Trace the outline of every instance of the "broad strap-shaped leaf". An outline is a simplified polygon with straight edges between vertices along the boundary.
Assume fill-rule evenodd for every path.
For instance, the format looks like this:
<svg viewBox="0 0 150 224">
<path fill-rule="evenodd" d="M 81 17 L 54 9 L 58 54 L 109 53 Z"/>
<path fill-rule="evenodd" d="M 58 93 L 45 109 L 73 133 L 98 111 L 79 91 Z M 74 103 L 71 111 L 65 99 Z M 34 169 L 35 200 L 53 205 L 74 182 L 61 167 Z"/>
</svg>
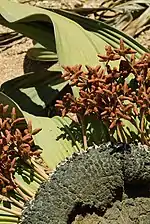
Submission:
<svg viewBox="0 0 150 224">
<path fill-rule="evenodd" d="M 80 145 L 76 139 L 76 137 L 73 133 L 73 130 L 71 130 L 70 126 L 72 122 L 70 118 L 64 117 L 66 118 L 63 118 L 56 116 L 52 118 L 44 117 L 37 117 L 26 112 L 21 110 L 19 106 L 6 95 L 2 93 L 0 93 L 0 101 L 1 103 L 10 105 L 9 111 L 13 107 L 17 108 L 17 112 L 18 116 L 23 117 L 27 120 L 31 120 L 32 121 L 33 129 L 38 128 L 42 128 L 42 131 L 37 134 L 34 138 L 35 142 L 35 144 L 41 146 L 39 147 L 43 149 L 42 156 L 42 157 L 47 164 L 48 164 L 49 168 L 54 169 L 59 162 L 63 161 L 66 157 L 70 156 L 73 152 L 80 152 L 82 149 L 81 145 Z"/>
<path fill-rule="evenodd" d="M 66 157 L 71 156 L 73 152 L 80 152 L 82 149 L 81 145 L 77 142 L 76 138 L 73 133 L 73 130 L 71 130 L 70 126 L 72 122 L 69 118 L 65 117 L 66 118 L 63 118 L 56 116 L 52 118 L 42 117 L 37 117 L 32 115 L 25 112 L 24 111 L 24 116 L 25 116 L 27 120 L 31 120 L 32 121 L 33 129 L 36 128 L 42 128 L 42 131 L 36 135 L 35 134 L 34 140 L 36 144 L 40 146 L 43 150 L 42 155 L 42 157 L 50 169 L 54 169 L 61 161 L 65 160 Z"/>
<path fill-rule="evenodd" d="M 126 46 L 131 47 L 138 52 L 138 57 L 147 50 L 138 43 L 132 38 L 126 35 L 122 32 L 102 22 L 83 17 L 73 13 L 68 12 L 61 10 L 46 10 L 26 5 L 22 5 L 10 2 L 7 0 L 1 0 L 0 12 L 1 14 L 0 23 L 12 28 L 19 32 L 23 33 L 28 36 L 32 38 L 48 49 L 48 51 L 56 52 L 58 56 L 58 60 L 61 65 L 65 65 L 86 64 L 94 66 L 98 64 L 97 53 L 101 53 L 102 50 L 106 44 L 110 44 L 117 47 L 119 46 L 120 37 L 124 39 Z M 94 36 L 97 35 L 96 42 Z M 16 8 L 18 9 L 16 13 Z"/>
<path fill-rule="evenodd" d="M 126 47 L 130 47 L 135 50 L 136 50 L 138 54 L 137 55 L 139 56 L 145 52 L 149 52 L 147 51 L 149 50 L 144 47 L 133 38 L 121 31 L 103 22 L 97 20 L 89 19 L 91 18 L 86 18 L 82 16 L 76 15 L 78 14 L 68 12 L 68 11 L 57 9 L 56 9 L 52 11 L 54 11 L 60 14 L 61 15 L 65 16 L 68 18 L 73 20 L 79 24 L 85 29 L 89 31 L 93 32 L 97 34 L 100 34 L 100 37 L 106 41 L 104 42 L 111 44 L 113 46 L 117 44 L 117 47 L 119 47 L 119 43 L 120 39 L 123 39 L 126 45 Z M 113 41 L 110 43 L 109 40 Z M 101 53 L 100 50 L 99 53 Z M 103 47 L 104 49 L 104 46 Z"/>
<path fill-rule="evenodd" d="M 0 194 L 0 223 L 5 224 L 5 223 L 10 224 L 17 224 L 18 222 L 18 218 L 13 212 L 18 213 L 22 212 L 21 211 L 21 209 L 13 204 L 12 202 L 11 204 L 7 198 L 6 199 L 4 198 L 1 202 L 2 197 Z M 29 169 L 27 169 L 27 166 L 24 166 L 22 171 L 20 173 L 16 173 L 16 176 L 15 174 L 17 181 L 21 184 L 23 184 L 24 188 L 34 193 L 38 189 L 39 185 L 35 177 L 32 178 L 31 173 Z M 9 105 L 8 112 L 6 115 L 10 114 L 13 107 L 17 108 L 16 109 L 17 118 L 18 117 L 23 117 L 23 114 L 19 106 L 10 98 L 4 94 L 5 93 L 0 92 L 0 103 L 2 103 L 5 105 Z M 1 207 L 4 208 L 5 211 L 1 210 Z M 12 213 L 10 212 L 9 211 L 10 207 L 11 209 Z M 32 174 L 33 176 L 33 173 Z M 7 211 L 8 209 L 8 212 Z"/>
<path fill-rule="evenodd" d="M 9 107 L 8 107 L 6 115 L 10 115 L 12 108 L 15 107 L 16 109 L 17 118 L 18 117 L 23 117 L 24 116 L 20 108 L 16 103 L 16 102 L 12 100 L 9 96 L 6 95 L 2 92 L 0 92 L 0 103 L 1 103 L 5 105 L 9 105 Z"/>
<path fill-rule="evenodd" d="M 84 29 L 80 25 L 69 19 L 56 13 L 45 10 L 27 5 L 23 5 L 11 2 L 7 0 L 2 0 L 0 7 L 0 15 L 1 13 L 0 23 L 7 26 L 32 38 L 41 44 L 49 50 L 55 52 L 54 46 L 52 50 L 52 41 L 54 44 L 54 39 L 52 26 L 53 24 L 57 52 L 59 63 L 62 65 L 72 65 L 81 63 L 82 64 L 97 65 L 98 63 L 97 53 L 98 53 L 92 43 Z"/>
<path fill-rule="evenodd" d="M 4 93 L 0 92 L 0 103 L 2 103 L 4 105 L 9 105 L 6 115 L 7 116 L 9 116 L 9 118 L 13 107 L 15 107 L 16 111 L 17 118 L 18 117 L 24 117 L 23 111 L 21 109 L 16 103 L 17 102 L 15 102 L 10 98 L 6 95 Z M 25 165 L 24 167 L 24 171 L 26 174 L 27 176 L 27 173 L 29 177 L 30 176 L 30 172 L 29 172 L 27 167 Z M 17 178 L 18 176 L 19 180 L 22 173 L 21 171 L 19 175 L 19 172 L 18 175 L 16 175 Z M 33 184 L 32 188 L 33 186 L 35 189 L 36 184 Z M 24 175 L 25 177 L 25 174 Z"/>
<path fill-rule="evenodd" d="M 35 136 L 34 140 L 36 145 L 43 149 L 42 153 L 42 157 L 50 169 L 54 170 L 59 163 L 64 160 L 75 152 L 80 152 L 82 149 L 81 145 L 75 139 L 75 137 L 69 127 L 72 121 L 68 118 L 63 118 L 57 117 L 51 118 L 41 117 L 37 117 L 29 114 L 21 110 L 19 106 L 13 101 L 9 97 L 2 93 L 0 93 L 0 102 L 4 104 L 4 105 L 9 104 L 9 113 L 14 106 L 16 109 L 17 115 L 21 117 L 25 116 L 25 120 L 32 120 L 33 129 L 39 127 L 43 130 Z M 37 173 L 35 173 L 27 166 L 29 165 L 22 164 L 22 166 L 18 169 L 15 175 L 17 181 L 25 190 L 25 192 L 29 192 L 34 195 L 38 188 L 40 183 L 41 183 Z M 8 224 L 13 223 L 17 224 L 18 220 L 16 214 L 21 214 L 21 209 L 4 199 L 4 200 L 0 202 L 0 223 L 4 224 L 6 220 Z M 16 196 L 13 197 L 16 199 Z M 11 207 L 11 211 L 9 210 Z"/>
<path fill-rule="evenodd" d="M 58 61 L 58 58 L 56 53 L 48 50 L 43 46 L 41 44 L 37 43 L 34 46 L 27 51 L 27 55 L 30 59 L 38 61 L 53 61 L 51 62 L 55 61 L 54 62 Z"/>
<path fill-rule="evenodd" d="M 34 72 L 30 73 L 8 81 L 2 84 L 1 89 L 2 92 L 11 97 L 14 101 L 18 103 L 22 110 L 26 111 L 29 113 L 41 116 L 46 116 L 47 110 L 53 104 L 54 104 L 56 98 L 57 98 L 61 91 L 67 84 L 61 77 L 61 71 L 57 70 L 58 71 L 52 71 L 42 70 L 44 71 Z"/>
<path fill-rule="evenodd" d="M 46 47 L 49 51 L 56 52 L 56 47 L 55 43 L 54 30 L 52 22 L 50 18 L 46 15 L 39 9 L 38 8 L 26 5 L 22 5 L 17 3 L 15 3 L 8 1 L 9 0 L 5 1 L 2 0 L 0 3 L 0 23 L 5 26 L 7 26 L 17 31 L 18 32 L 22 33 L 26 36 L 27 36 Z"/>
</svg>

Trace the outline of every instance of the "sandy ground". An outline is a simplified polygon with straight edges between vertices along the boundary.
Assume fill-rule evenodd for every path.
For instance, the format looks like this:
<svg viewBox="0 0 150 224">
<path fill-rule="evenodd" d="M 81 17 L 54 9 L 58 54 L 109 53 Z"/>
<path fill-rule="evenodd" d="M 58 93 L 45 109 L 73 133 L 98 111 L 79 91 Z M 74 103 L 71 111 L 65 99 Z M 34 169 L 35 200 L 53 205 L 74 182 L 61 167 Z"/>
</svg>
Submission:
<svg viewBox="0 0 150 224">
<path fill-rule="evenodd" d="M 32 46 L 32 42 L 31 40 L 27 38 L 23 38 L 20 43 L 16 44 L 18 43 L 15 44 L 10 48 L 0 53 L 0 84 L 1 84 L 7 80 L 11 79 L 23 74 L 24 73 L 23 68 L 24 60 L 27 50 Z"/>
</svg>

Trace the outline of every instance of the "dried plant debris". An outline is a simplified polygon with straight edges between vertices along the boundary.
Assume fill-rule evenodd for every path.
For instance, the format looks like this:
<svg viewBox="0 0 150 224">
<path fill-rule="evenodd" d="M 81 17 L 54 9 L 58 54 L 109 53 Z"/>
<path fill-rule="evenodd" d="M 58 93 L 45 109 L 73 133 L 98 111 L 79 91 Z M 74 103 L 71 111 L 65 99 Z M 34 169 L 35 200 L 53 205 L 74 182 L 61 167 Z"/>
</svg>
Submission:
<svg viewBox="0 0 150 224">
<path fill-rule="evenodd" d="M 0 53 L 5 50 L 13 46 L 15 41 L 15 44 L 17 44 L 21 42 L 21 40 L 20 40 L 23 36 L 24 35 L 11 31 L 8 32 L 8 31 L 4 33 L 1 33 L 0 36 Z"/>
<path fill-rule="evenodd" d="M 116 0 L 118 1 L 110 0 L 100 0 L 102 1 L 94 0 L 90 0 L 84 1 L 80 0 L 74 1 L 69 0 L 57 1 L 31 1 L 29 0 L 29 4 L 32 4 L 32 2 L 35 2 L 35 5 L 39 7 L 50 8 L 61 8 L 70 11 L 72 11 L 81 15 L 85 16 L 102 21 L 118 29 L 123 31 L 129 35 L 136 37 L 144 31 L 149 30 L 150 26 L 150 21 L 149 17 L 150 9 L 150 2 L 147 0 L 127 0 L 129 1 L 123 0 Z"/>
<path fill-rule="evenodd" d="M 57 101 L 56 106 L 61 112 L 63 117 L 64 116 L 70 113 L 76 114 L 82 122 L 86 116 L 95 115 L 96 118 L 102 120 L 109 130 L 110 135 L 112 139 L 114 138 L 122 142 L 130 142 L 136 139 L 140 141 L 143 144 L 150 145 L 150 76 L 150 53 L 145 53 L 138 61 L 136 58 L 135 51 L 124 46 L 123 40 L 120 40 L 120 49 L 113 49 L 109 46 L 106 46 L 106 55 L 98 55 L 100 62 L 105 62 L 106 69 L 101 68 L 101 64 L 95 67 L 86 66 L 87 71 L 82 71 L 82 65 L 77 65 L 72 67 L 64 66 L 65 73 L 62 76 L 65 80 L 69 80 L 71 86 L 75 86 L 79 88 L 79 97 L 76 98 L 68 92 L 62 99 Z M 110 61 L 119 60 L 119 68 L 110 66 Z M 132 134 L 134 129 L 134 135 Z"/>
<path fill-rule="evenodd" d="M 129 35 L 133 36 L 137 36 L 138 35 L 143 31 L 149 29 L 150 19 L 149 21 L 150 6 L 150 2 L 146 0 L 137 1 L 132 0 L 124 1 L 126 0 L 122 0 L 114 1 L 108 0 L 102 2 L 101 6 L 108 6 L 110 10 L 105 11 L 95 14 L 95 18 L 105 22 L 123 31 Z M 113 8 L 113 12 L 109 11 Z"/>
</svg>

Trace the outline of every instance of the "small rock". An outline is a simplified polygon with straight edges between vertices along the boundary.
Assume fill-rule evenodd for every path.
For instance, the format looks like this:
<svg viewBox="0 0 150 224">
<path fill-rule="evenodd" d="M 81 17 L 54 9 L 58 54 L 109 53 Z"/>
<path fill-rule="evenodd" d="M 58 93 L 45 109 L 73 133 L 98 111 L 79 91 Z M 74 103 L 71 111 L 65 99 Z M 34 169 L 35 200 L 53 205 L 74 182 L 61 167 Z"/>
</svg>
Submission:
<svg viewBox="0 0 150 224">
<path fill-rule="evenodd" d="M 76 8 L 83 7 L 83 3 L 79 1 L 77 1 L 74 6 Z"/>
</svg>

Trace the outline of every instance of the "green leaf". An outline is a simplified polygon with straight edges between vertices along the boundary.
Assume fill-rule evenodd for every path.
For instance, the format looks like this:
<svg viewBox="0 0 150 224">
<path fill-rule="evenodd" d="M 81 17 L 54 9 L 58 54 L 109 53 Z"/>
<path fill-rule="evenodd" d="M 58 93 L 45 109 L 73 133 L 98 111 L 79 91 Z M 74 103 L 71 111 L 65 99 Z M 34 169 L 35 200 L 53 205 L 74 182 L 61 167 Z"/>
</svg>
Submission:
<svg viewBox="0 0 150 224">
<path fill-rule="evenodd" d="M 42 128 L 41 132 L 34 136 L 34 140 L 36 144 L 40 146 L 43 150 L 42 155 L 42 157 L 47 164 L 51 169 L 54 169 L 59 162 L 65 160 L 66 157 L 71 156 L 72 153 L 81 151 L 82 149 L 81 145 L 77 142 L 70 128 L 70 126 L 72 122 L 69 118 L 64 118 L 58 117 L 56 116 L 52 118 L 40 117 L 36 117 L 32 115 L 25 112 L 24 111 L 24 116 L 25 116 L 27 120 L 32 120 L 33 129 L 34 128 Z"/>
<path fill-rule="evenodd" d="M 61 78 L 61 71 L 52 71 L 42 70 L 44 71 L 34 72 L 30 74 L 26 74 L 17 78 L 8 81 L 2 84 L 1 89 L 1 91 L 8 95 L 10 97 L 17 103 L 18 103 L 22 110 L 24 110 L 32 114 L 43 116 L 45 116 L 47 112 L 47 107 L 50 107 L 58 96 L 63 88 L 68 84 Z"/>
<path fill-rule="evenodd" d="M 136 50 L 138 54 L 137 55 L 139 58 L 144 52 L 148 52 L 148 50 L 140 44 L 133 38 L 127 35 L 123 32 L 103 22 L 97 20 L 89 19 L 91 18 L 86 18 L 82 16 L 76 15 L 78 14 L 68 12 L 64 10 L 56 9 L 53 10 L 53 11 L 67 17 L 68 18 L 73 20 L 79 24 L 85 29 L 96 34 L 98 34 L 99 37 L 105 41 L 105 44 L 108 43 L 112 45 L 117 45 L 118 48 L 120 39 L 123 39 L 125 43 L 126 47 L 130 47 L 135 50 Z M 99 53 L 101 53 L 100 50 L 104 48 L 104 45 L 102 44 L 100 49 L 99 47 Z"/>
<path fill-rule="evenodd" d="M 9 105 L 6 115 L 6 116 L 10 115 L 12 108 L 15 107 L 16 109 L 17 117 L 23 117 L 23 114 L 20 108 L 15 102 L 16 101 L 14 101 L 9 97 L 4 94 L 5 93 L 0 92 L 0 103 L 1 103 L 5 105 Z"/>
<path fill-rule="evenodd" d="M 86 116 L 85 122 L 87 129 L 86 131 L 87 135 L 88 142 L 88 146 L 93 145 L 93 143 L 97 144 L 98 146 L 100 143 L 107 142 L 110 140 L 109 132 L 108 134 L 108 129 L 102 121 L 97 119 L 95 116 L 88 116 L 87 118 Z"/>
<path fill-rule="evenodd" d="M 56 13 L 45 10 L 27 5 L 23 5 L 11 2 L 6 0 L 6 1 L 2 0 L 1 2 L 0 11 L 1 15 L 0 23 L 4 25 L 8 26 L 32 38 L 36 41 L 41 44 L 49 50 L 56 52 L 52 47 L 52 41 L 54 44 L 54 37 L 52 31 L 52 25 L 53 23 L 55 37 L 56 47 L 59 63 L 62 65 L 72 65 L 80 63 L 84 65 L 88 63 L 90 65 L 97 65 L 98 61 L 97 52 L 87 34 L 83 28 L 80 25 L 69 19 Z"/>
<path fill-rule="evenodd" d="M 5 105 L 9 105 L 6 115 L 6 116 L 10 116 L 10 114 L 12 110 L 13 107 L 15 107 L 16 111 L 17 117 L 24 117 L 24 113 L 18 105 L 17 103 L 16 105 L 16 101 L 15 103 L 11 98 L 4 94 L 5 93 L 0 92 L 0 103 L 4 104 Z M 28 169 L 29 169 L 25 164 L 24 168 L 24 172 L 26 170 L 28 172 L 29 172 Z M 19 176 L 21 176 L 22 172 L 20 174 L 18 173 L 18 178 L 20 178 Z M 31 175 L 29 174 L 28 174 L 29 176 Z"/>
<path fill-rule="evenodd" d="M 2 212 L 1 207 L 3 207 L 7 209 L 12 208 L 10 209 L 18 213 L 19 212 L 20 214 L 21 210 L 21 209 L 13 204 L 4 199 L 2 202 L 0 199 L 0 223 L 4 224 L 5 222 L 8 224 L 14 223 L 14 224 L 18 223 L 18 217 L 13 214 L 10 213 L 12 212 L 3 211 Z M 19 174 L 20 173 L 16 173 L 16 179 L 20 182 L 18 183 L 23 183 L 23 186 L 28 190 L 34 193 L 38 189 L 39 185 L 37 182 L 35 176 L 32 180 L 31 175 L 31 173 L 25 164 L 23 171 Z M 4 94 L 5 93 L 0 92 L 0 103 L 2 103 L 5 105 L 9 105 L 8 111 L 7 114 L 8 115 L 10 116 L 11 111 L 14 106 L 16 109 L 17 117 L 23 117 L 23 114 L 19 106 L 10 98 Z M 27 178 L 28 175 L 28 180 Z"/>
<path fill-rule="evenodd" d="M 58 59 L 57 54 L 54 52 L 47 50 L 45 47 L 38 43 L 37 43 L 33 46 L 35 47 L 30 48 L 27 52 L 27 55 L 30 59 L 40 61 L 57 61 Z"/>
<path fill-rule="evenodd" d="M 49 50 L 56 53 L 56 49 L 54 33 L 52 22 L 50 18 L 42 13 L 44 11 L 42 11 L 38 8 L 11 2 L 7 0 L 5 1 L 2 0 L 0 4 L 0 12 L 1 16 L 0 17 L 0 23 L 5 26 L 7 26 L 17 31 L 18 32 L 22 33 L 27 36 L 44 46 Z"/>
<path fill-rule="evenodd" d="M 34 116 L 23 111 L 21 111 L 20 107 L 13 101 L 9 97 L 2 93 L 0 93 L 0 102 L 4 104 L 9 104 L 9 113 L 14 106 L 17 110 L 17 115 L 22 117 L 25 116 L 26 120 L 31 120 L 34 129 L 38 127 L 43 128 L 41 132 L 34 136 L 34 140 L 36 145 L 43 149 L 41 156 L 49 167 L 51 170 L 55 169 L 58 164 L 66 159 L 66 157 L 71 156 L 75 152 L 79 152 L 83 149 L 75 138 L 70 128 L 70 125 L 72 121 L 68 118 L 52 117 L 54 118 L 38 117 Z M 38 188 L 40 183 L 38 176 L 38 174 L 31 172 L 32 170 L 26 165 L 22 163 L 20 168 L 19 166 L 15 175 L 18 182 L 22 185 L 25 190 L 25 192 L 30 191 L 34 195 Z M 0 223 L 5 223 L 6 219 L 10 223 L 17 223 L 18 219 L 16 215 L 10 216 L 12 212 L 20 213 L 22 209 L 20 209 L 11 203 L 3 203 L 1 200 L 0 204 Z M 11 208 L 11 212 L 10 209 L 9 212 L 1 210 L 2 207 L 6 208 Z M 16 200 L 16 195 L 14 195 L 14 196 Z"/>
<path fill-rule="evenodd" d="M 46 10 L 39 8 L 34 7 L 27 5 L 22 5 L 5 0 L 1 0 L 0 12 L 1 14 L 0 23 L 7 26 L 32 38 L 37 42 L 44 46 L 48 51 L 53 52 L 57 52 L 58 58 L 60 65 L 73 65 L 78 64 L 89 65 L 93 66 L 98 64 L 97 53 L 101 53 L 102 50 L 106 44 L 110 44 L 114 46 L 118 47 L 119 45 L 120 38 L 123 38 L 127 47 L 131 47 L 138 52 L 137 56 L 139 57 L 148 50 L 142 46 L 138 43 L 132 38 L 126 35 L 122 32 L 102 22 L 83 17 L 76 14 L 61 10 Z M 18 9 L 16 12 L 16 8 Z"/>
<path fill-rule="evenodd" d="M 42 155 L 42 157 L 47 164 L 48 164 L 49 168 L 54 169 L 58 163 L 59 163 L 69 156 L 74 152 L 78 152 L 82 150 L 81 146 L 76 139 L 71 129 L 70 128 L 71 123 L 72 123 L 71 119 L 70 119 L 66 117 L 63 118 L 56 116 L 52 118 L 42 117 L 37 117 L 26 112 L 21 110 L 19 106 L 10 98 L 6 95 L 2 93 L 0 93 L 0 101 L 1 103 L 10 105 L 9 110 L 10 112 L 12 108 L 12 107 L 16 107 L 18 116 L 27 118 L 26 119 L 26 120 L 30 120 L 32 121 L 33 129 L 36 128 L 42 128 L 42 131 L 40 132 L 36 135 L 34 137 L 35 144 L 40 146 L 43 150 Z M 27 167 L 26 170 L 28 170 Z"/>
</svg>

